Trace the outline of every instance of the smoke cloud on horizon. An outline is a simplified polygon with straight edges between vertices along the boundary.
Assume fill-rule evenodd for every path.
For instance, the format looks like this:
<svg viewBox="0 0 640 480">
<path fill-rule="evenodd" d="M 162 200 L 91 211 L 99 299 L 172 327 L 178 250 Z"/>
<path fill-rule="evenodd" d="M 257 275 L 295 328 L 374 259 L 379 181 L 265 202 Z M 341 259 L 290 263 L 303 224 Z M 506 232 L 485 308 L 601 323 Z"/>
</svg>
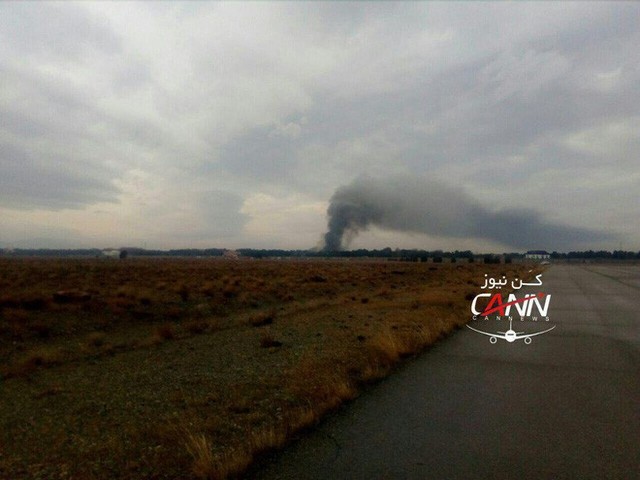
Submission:
<svg viewBox="0 0 640 480">
<path fill-rule="evenodd" d="M 488 239 L 517 249 L 542 249 L 564 251 L 575 249 L 590 242 L 612 240 L 612 234 L 584 228 L 561 225 L 546 222 L 539 213 L 529 209 L 511 209 L 492 210 L 482 206 L 479 202 L 457 188 L 419 177 L 396 176 L 382 179 L 367 177 L 358 178 L 348 185 L 339 187 L 332 196 L 328 210 L 328 230 L 324 236 L 324 251 L 338 251 L 344 249 L 357 234 L 371 226 L 376 226 L 383 229 L 444 237 Z"/>
</svg>

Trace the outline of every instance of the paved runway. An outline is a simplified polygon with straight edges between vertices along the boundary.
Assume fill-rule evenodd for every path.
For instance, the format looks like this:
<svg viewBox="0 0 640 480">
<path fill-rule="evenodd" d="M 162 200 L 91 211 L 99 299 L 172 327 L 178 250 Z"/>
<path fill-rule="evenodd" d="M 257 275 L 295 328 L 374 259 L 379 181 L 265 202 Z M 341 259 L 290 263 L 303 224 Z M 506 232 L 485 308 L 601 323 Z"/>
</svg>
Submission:
<svg viewBox="0 0 640 480">
<path fill-rule="evenodd" d="M 548 316 L 556 328 L 525 345 L 522 341 L 489 343 L 489 338 L 464 328 L 379 384 L 282 453 L 264 461 L 246 478 L 265 479 L 576 479 L 640 479 L 640 266 L 597 266 L 589 264 L 576 266 L 555 265 L 543 274 L 541 291 L 552 295 Z M 514 330 L 541 329 L 537 325 L 514 323 Z"/>
</svg>

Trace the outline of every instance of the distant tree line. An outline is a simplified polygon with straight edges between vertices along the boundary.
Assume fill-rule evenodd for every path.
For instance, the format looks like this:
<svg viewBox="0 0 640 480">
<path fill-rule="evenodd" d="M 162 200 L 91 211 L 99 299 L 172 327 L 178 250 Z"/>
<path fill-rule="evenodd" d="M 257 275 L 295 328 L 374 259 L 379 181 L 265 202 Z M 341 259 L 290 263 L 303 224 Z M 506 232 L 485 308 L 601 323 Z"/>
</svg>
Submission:
<svg viewBox="0 0 640 480">
<path fill-rule="evenodd" d="M 393 249 L 388 247 L 381 249 L 361 249 L 329 252 L 324 250 L 317 251 L 313 250 L 295 250 L 261 249 L 243 249 L 235 250 L 242 256 L 254 258 L 269 258 L 278 257 L 282 258 L 293 257 L 340 258 L 389 258 L 410 261 L 426 261 L 430 258 L 474 258 L 474 253 L 468 250 L 464 251 L 445 252 L 441 250 L 432 251 L 412 249 Z"/>
<path fill-rule="evenodd" d="M 121 250 L 127 251 L 128 256 L 175 257 L 221 257 L 227 249 L 219 248 L 197 249 L 182 249 L 160 250 L 150 250 L 139 248 L 122 248 Z"/>
<path fill-rule="evenodd" d="M 0 250 L 0 255 L 7 256 L 32 257 L 93 257 L 101 255 L 101 249 L 12 249 L 10 250 Z"/>
<path fill-rule="evenodd" d="M 640 251 L 636 252 L 631 251 L 615 250 L 612 252 L 603 250 L 597 251 L 590 250 L 588 251 L 573 251 L 566 253 L 553 252 L 549 255 L 553 259 L 610 259 L 623 260 L 640 259 Z"/>
<path fill-rule="evenodd" d="M 359 249 L 333 252 L 310 250 L 258 249 L 246 248 L 235 250 L 241 257 L 258 258 L 294 258 L 299 257 L 310 258 L 381 258 L 396 259 L 400 261 L 432 261 L 436 263 L 446 261 L 482 261 L 486 263 L 500 263 L 502 257 L 507 264 L 514 259 L 525 258 L 523 253 L 513 252 L 500 255 L 490 254 L 476 254 L 469 250 L 461 251 L 457 250 L 453 251 L 409 249 L 393 249 L 388 247 L 381 249 Z M 148 249 L 133 247 L 119 248 L 121 253 L 120 258 L 133 257 L 222 257 L 228 249 L 222 248 L 192 249 L 172 249 L 168 250 Z M 0 250 L 0 255 L 7 256 L 30 257 L 102 257 L 102 250 L 98 249 L 15 249 L 11 250 Z M 603 250 L 597 251 L 572 251 L 565 253 L 554 252 L 549 255 L 553 259 L 602 259 L 625 260 L 640 259 L 640 252 L 616 250 L 612 252 Z"/>
</svg>

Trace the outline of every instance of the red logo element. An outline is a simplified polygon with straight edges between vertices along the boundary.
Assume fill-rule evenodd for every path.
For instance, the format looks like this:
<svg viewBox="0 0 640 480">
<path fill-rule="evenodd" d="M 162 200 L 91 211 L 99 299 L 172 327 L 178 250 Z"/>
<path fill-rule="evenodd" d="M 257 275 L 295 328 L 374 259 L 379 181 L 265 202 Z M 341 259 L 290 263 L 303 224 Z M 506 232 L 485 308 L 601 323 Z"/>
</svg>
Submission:
<svg viewBox="0 0 640 480">
<path fill-rule="evenodd" d="M 541 292 L 536 295 L 526 297 L 521 299 L 517 299 L 513 301 L 506 303 L 502 303 L 502 298 L 501 294 L 497 294 L 493 295 L 484 311 L 481 314 L 481 316 L 487 316 L 494 312 L 499 311 L 500 315 L 505 315 L 505 308 L 509 306 L 514 305 L 519 303 L 523 303 L 535 298 L 542 298 L 545 294 Z"/>
</svg>

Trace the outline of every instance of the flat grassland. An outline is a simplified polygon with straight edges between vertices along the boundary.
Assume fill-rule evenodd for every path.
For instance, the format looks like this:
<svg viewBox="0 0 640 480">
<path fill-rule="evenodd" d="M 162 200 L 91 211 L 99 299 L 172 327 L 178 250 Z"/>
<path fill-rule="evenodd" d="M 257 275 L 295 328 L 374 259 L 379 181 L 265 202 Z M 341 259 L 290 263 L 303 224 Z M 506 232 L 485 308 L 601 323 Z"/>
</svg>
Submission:
<svg viewBox="0 0 640 480">
<path fill-rule="evenodd" d="M 296 433 L 315 424 L 327 412 L 355 396 L 363 386 L 388 374 L 399 359 L 419 352 L 469 320 L 469 304 L 487 275 L 528 278 L 538 272 L 529 265 L 444 264 L 350 261 L 294 261 L 132 258 L 124 261 L 100 259 L 0 259 L 0 479 L 154 479 L 225 478 L 239 475 L 259 454 L 282 447 Z"/>
</svg>

